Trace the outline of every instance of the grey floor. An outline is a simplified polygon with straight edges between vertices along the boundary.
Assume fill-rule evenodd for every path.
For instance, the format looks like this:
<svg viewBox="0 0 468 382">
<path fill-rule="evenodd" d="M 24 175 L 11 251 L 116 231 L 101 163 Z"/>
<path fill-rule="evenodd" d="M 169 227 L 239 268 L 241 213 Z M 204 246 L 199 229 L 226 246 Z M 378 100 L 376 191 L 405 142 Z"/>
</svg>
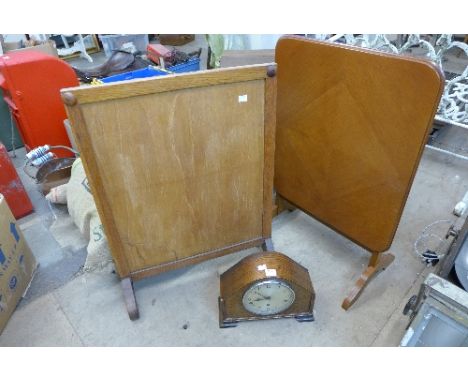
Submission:
<svg viewBox="0 0 468 382">
<path fill-rule="evenodd" d="M 369 256 L 364 250 L 299 211 L 284 212 L 273 220 L 273 240 L 276 250 L 283 252 L 308 268 L 316 293 L 315 322 L 299 323 L 292 319 L 242 323 L 236 328 L 219 330 L 217 298 L 219 291 L 219 274 L 256 249 L 247 250 L 137 282 L 135 287 L 141 318 L 134 322 L 129 321 L 124 305 L 118 277 L 112 273 L 83 273 L 82 268 L 86 255 L 86 243 L 69 217 L 65 207 L 53 206 L 47 203 L 32 180 L 27 177 L 21 169 L 24 162 L 24 150 L 18 150 L 14 162 L 35 207 L 35 213 L 18 221 L 27 241 L 40 264 L 30 289 L 19 305 L 0 337 L 0 346 L 397 346 L 403 334 L 408 320 L 402 313 L 403 306 L 412 294 L 416 293 L 425 276 L 435 269 L 425 267 L 414 254 L 413 244 L 425 226 L 439 219 L 456 220 L 451 211 L 468 189 L 468 167 L 465 161 L 426 149 L 420 165 L 391 250 L 396 257 L 394 263 L 374 280 L 348 312 L 342 311 L 340 304 L 367 264 Z M 441 224 L 439 234 L 449 226 Z"/>
</svg>

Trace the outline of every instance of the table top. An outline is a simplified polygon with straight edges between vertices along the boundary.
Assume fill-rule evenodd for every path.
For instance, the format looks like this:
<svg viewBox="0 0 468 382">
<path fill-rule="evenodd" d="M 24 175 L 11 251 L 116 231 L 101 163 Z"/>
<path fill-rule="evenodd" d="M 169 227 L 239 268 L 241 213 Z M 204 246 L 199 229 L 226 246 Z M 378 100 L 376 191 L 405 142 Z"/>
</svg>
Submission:
<svg viewBox="0 0 468 382">
<path fill-rule="evenodd" d="M 443 88 L 443 74 L 432 62 L 344 45 L 321 42 L 293 36 L 281 38 L 276 47 L 276 61 L 278 65 L 277 128 L 275 162 L 275 187 L 278 194 L 312 216 L 371 252 L 381 252 L 390 248 L 427 139 Z"/>
</svg>

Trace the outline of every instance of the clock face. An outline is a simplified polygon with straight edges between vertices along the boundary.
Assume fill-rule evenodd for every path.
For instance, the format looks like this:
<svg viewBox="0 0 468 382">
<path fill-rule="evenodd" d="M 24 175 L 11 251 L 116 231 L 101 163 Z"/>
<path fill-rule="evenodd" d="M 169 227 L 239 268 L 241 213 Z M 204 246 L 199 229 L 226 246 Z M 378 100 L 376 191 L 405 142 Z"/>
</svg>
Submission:
<svg viewBox="0 0 468 382">
<path fill-rule="evenodd" d="M 277 314 L 286 310 L 292 305 L 295 299 L 295 293 L 287 283 L 281 280 L 275 279 L 271 279 L 258 282 L 254 284 L 245 292 L 242 300 L 244 308 L 250 312 L 259 315 L 270 315 Z"/>
</svg>

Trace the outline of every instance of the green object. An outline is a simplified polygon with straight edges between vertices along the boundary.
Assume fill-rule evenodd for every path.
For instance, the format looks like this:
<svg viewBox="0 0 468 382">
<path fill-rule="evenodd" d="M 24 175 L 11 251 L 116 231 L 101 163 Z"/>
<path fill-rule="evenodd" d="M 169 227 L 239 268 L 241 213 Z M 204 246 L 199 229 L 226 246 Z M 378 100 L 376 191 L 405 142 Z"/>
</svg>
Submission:
<svg viewBox="0 0 468 382">
<path fill-rule="evenodd" d="M 211 50 L 210 63 L 211 68 L 220 68 L 220 60 L 224 51 L 224 38 L 222 34 L 206 34 L 206 38 Z"/>
<path fill-rule="evenodd" d="M 10 116 L 10 111 L 8 106 L 3 98 L 3 93 L 0 89 L 0 140 L 10 152 L 13 148 L 13 144 L 15 148 L 19 148 L 24 146 L 20 136 L 14 120 Z M 13 143 L 12 140 L 12 129 L 13 131 Z"/>
</svg>

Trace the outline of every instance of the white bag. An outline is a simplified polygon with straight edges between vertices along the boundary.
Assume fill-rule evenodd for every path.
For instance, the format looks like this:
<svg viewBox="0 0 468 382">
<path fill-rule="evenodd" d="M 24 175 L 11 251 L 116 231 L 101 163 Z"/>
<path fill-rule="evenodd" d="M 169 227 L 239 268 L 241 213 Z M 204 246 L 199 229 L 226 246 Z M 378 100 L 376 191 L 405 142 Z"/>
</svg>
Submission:
<svg viewBox="0 0 468 382">
<path fill-rule="evenodd" d="M 84 266 L 84 270 L 89 272 L 98 271 L 103 271 L 110 272 L 114 270 L 114 266 L 107 240 L 103 230 L 103 227 L 97 211 L 94 199 L 91 192 L 81 159 L 79 157 L 73 164 L 71 172 L 71 177 L 67 187 L 67 200 L 68 210 L 70 215 L 82 234 L 89 242 L 87 249 L 88 255 Z"/>
</svg>

